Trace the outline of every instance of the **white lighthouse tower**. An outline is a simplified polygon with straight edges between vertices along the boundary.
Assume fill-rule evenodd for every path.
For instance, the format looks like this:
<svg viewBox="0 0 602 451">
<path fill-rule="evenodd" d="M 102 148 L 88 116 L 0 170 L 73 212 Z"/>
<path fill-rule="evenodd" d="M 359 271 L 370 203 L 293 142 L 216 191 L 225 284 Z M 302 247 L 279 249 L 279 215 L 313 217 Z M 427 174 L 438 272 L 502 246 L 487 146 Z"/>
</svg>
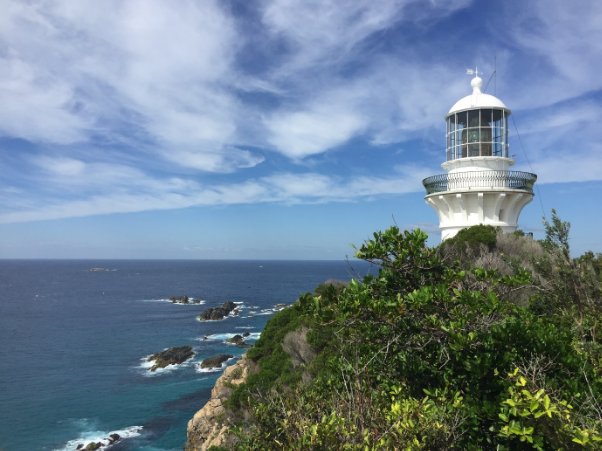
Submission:
<svg viewBox="0 0 602 451">
<path fill-rule="evenodd" d="M 508 170 L 515 162 L 508 154 L 508 118 L 511 112 L 501 100 L 481 91 L 482 80 L 478 75 L 478 71 L 474 71 L 475 76 L 471 81 L 473 92 L 460 100 L 451 108 L 446 117 L 447 127 L 446 160 L 441 166 L 447 173 L 429 177 L 423 180 L 427 194 L 424 200 L 438 212 L 442 240 L 453 237 L 460 230 L 467 227 L 480 224 L 500 227 L 505 233 L 516 230 L 519 215 L 524 206 L 533 199 L 533 186 L 537 178 L 535 174 Z"/>
</svg>

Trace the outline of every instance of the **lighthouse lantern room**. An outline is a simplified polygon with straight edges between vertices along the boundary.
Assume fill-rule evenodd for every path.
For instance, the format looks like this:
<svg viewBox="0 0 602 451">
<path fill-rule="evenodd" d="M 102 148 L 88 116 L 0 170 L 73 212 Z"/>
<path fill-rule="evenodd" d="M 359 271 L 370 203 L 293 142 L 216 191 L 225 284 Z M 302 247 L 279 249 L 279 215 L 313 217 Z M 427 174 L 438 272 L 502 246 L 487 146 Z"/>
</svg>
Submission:
<svg viewBox="0 0 602 451">
<path fill-rule="evenodd" d="M 461 99 L 451 108 L 446 117 L 447 130 L 446 137 L 446 160 L 441 166 L 447 173 L 429 177 L 423 180 L 427 193 L 425 199 L 438 213 L 442 240 L 453 237 L 460 230 L 467 227 L 481 224 L 499 227 L 506 233 L 516 230 L 519 215 L 523 207 L 533 199 L 533 186 L 537 178 L 535 174 L 509 170 L 515 161 L 508 156 L 508 118 L 511 112 L 501 100 L 494 96 L 481 91 L 482 81 L 475 69 L 475 77 L 471 80 L 472 94 Z"/>
</svg>

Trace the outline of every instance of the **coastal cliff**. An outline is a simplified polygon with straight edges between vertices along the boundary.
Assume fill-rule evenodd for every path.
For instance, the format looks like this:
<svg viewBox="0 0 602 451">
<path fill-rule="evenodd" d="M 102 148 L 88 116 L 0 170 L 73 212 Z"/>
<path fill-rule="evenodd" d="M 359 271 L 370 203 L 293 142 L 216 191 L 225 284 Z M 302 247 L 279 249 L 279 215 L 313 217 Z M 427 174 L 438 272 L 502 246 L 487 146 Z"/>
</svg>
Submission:
<svg viewBox="0 0 602 451">
<path fill-rule="evenodd" d="M 211 399 L 194 416 L 188 423 L 187 430 L 187 441 L 185 447 L 185 451 L 203 451 L 213 446 L 223 446 L 227 441 L 228 432 L 231 425 L 229 413 L 225 406 L 226 401 L 232 393 L 234 387 L 246 381 L 250 368 L 250 361 L 244 357 L 233 365 L 226 368 L 223 373 L 217 380 L 211 392 Z"/>
</svg>

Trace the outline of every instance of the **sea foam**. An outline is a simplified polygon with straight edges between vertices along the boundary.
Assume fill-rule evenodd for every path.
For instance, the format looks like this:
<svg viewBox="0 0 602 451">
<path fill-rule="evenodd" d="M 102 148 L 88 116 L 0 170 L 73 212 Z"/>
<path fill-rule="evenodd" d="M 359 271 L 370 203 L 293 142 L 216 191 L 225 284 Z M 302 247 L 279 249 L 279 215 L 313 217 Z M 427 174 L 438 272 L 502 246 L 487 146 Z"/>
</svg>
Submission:
<svg viewBox="0 0 602 451">
<path fill-rule="evenodd" d="M 225 341 L 232 338 L 236 335 L 242 335 L 239 333 L 236 332 L 232 333 L 219 333 L 207 335 L 203 337 L 196 339 L 200 341 L 206 341 L 208 340 L 213 341 Z M 257 340 L 260 336 L 262 332 L 254 332 L 243 338 L 245 341 L 250 340 Z"/>
<path fill-rule="evenodd" d="M 82 432 L 78 438 L 68 441 L 63 448 L 57 448 L 56 451 L 71 451 L 76 450 L 79 445 L 83 445 L 83 449 L 90 443 L 100 443 L 103 445 L 98 449 L 102 450 L 106 449 L 113 445 L 110 442 L 110 434 L 118 434 L 120 437 L 116 443 L 120 443 L 126 439 L 140 436 L 143 428 L 142 426 L 131 426 L 126 428 L 108 432 L 98 430 Z"/>
<path fill-rule="evenodd" d="M 169 303 L 174 305 L 183 306 L 193 306 L 204 305 L 206 302 L 206 300 L 192 297 L 190 297 L 191 302 L 187 303 L 179 303 L 173 302 L 168 298 L 148 299 L 144 299 L 140 300 L 140 302 L 144 302 L 165 303 Z"/>
</svg>

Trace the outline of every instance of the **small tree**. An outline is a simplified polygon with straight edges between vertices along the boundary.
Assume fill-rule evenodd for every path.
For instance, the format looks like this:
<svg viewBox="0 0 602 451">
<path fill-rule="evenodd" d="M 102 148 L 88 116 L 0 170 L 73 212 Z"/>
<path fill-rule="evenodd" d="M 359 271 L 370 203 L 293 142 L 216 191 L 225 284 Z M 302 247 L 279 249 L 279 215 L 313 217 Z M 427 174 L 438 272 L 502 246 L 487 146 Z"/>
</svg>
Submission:
<svg viewBox="0 0 602 451">
<path fill-rule="evenodd" d="M 570 259 L 569 234 L 570 230 L 570 223 L 566 221 L 562 221 L 559 217 L 555 209 L 552 209 L 552 219 L 550 224 L 544 216 L 543 220 L 546 236 L 543 243 L 549 249 L 557 249 L 561 251 L 567 260 Z"/>
</svg>

